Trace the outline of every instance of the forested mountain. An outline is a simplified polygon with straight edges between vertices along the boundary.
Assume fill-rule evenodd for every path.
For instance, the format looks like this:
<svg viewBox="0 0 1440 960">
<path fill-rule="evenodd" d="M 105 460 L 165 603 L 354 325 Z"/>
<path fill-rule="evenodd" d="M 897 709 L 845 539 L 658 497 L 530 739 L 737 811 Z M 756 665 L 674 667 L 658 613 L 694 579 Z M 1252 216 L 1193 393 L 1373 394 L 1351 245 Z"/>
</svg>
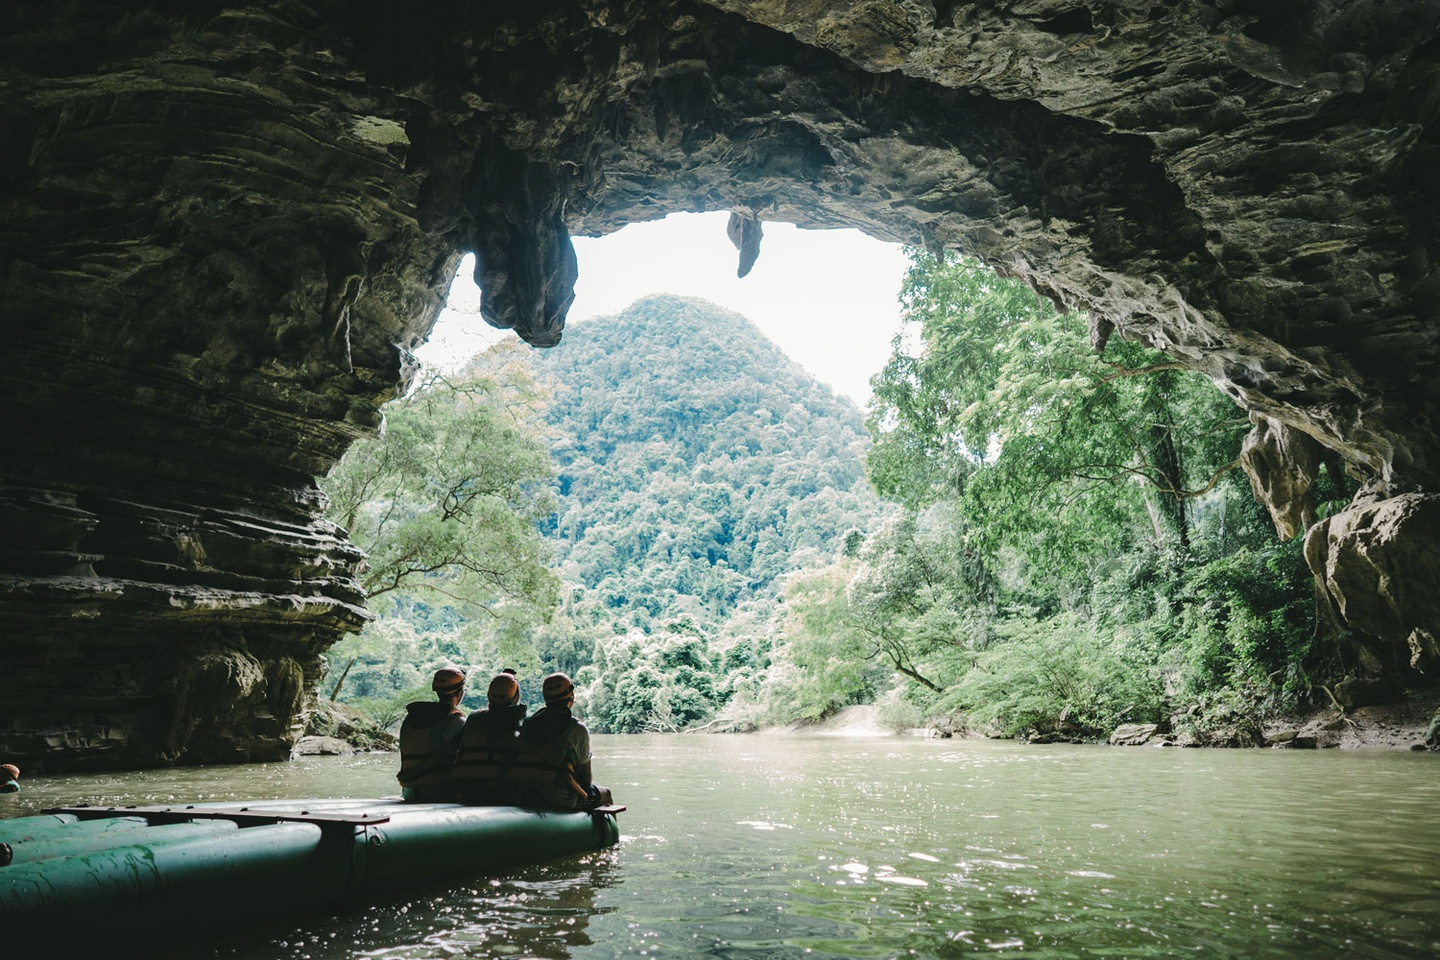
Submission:
<svg viewBox="0 0 1440 960">
<path fill-rule="evenodd" d="M 774 596 L 778 577 L 807 561 L 840 554 L 848 531 L 864 532 L 881 505 L 864 480 L 863 456 L 870 445 L 859 410 L 798 367 L 745 318 L 703 301 L 653 295 L 614 317 L 573 324 L 560 347 L 529 355 L 537 379 L 549 393 L 550 448 L 558 476 L 559 507 L 549 528 L 562 578 L 591 592 L 615 620 L 648 630 L 657 619 L 685 616 L 714 624 L 746 599 Z"/>
</svg>

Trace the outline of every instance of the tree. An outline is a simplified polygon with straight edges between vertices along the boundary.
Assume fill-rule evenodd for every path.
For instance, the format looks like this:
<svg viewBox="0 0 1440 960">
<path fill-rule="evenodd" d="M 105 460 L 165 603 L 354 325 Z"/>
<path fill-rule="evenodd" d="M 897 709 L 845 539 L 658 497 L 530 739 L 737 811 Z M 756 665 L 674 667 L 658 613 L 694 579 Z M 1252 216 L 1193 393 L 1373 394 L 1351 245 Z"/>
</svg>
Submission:
<svg viewBox="0 0 1440 960">
<path fill-rule="evenodd" d="M 1024 285 L 957 256 L 938 261 L 916 250 L 903 292 L 907 323 L 876 385 L 866 424 L 875 440 L 866 465 L 873 484 L 914 512 L 946 504 L 950 515 L 926 533 L 907 519 L 872 535 L 859 551 L 867 567 L 849 583 L 849 614 L 860 618 L 875 651 L 914 683 L 909 692 L 926 709 L 963 709 L 974 718 L 1010 730 L 1063 723 L 1094 736 L 1122 717 L 1156 716 L 1163 687 L 1196 703 L 1206 692 L 1260 679 L 1287 695 L 1300 695 L 1325 654 L 1310 642 L 1305 606 L 1310 588 L 1294 546 L 1277 548 L 1236 467 L 1246 421 L 1207 378 L 1140 344 L 1114 339 L 1096 355 L 1084 316 L 1062 316 Z"/>
<path fill-rule="evenodd" d="M 858 565 L 855 559 L 843 557 L 826 566 L 798 571 L 786 579 L 785 606 L 780 622 L 778 647 L 761 691 L 772 722 L 786 722 L 794 719 L 819 720 L 848 705 L 871 702 L 887 681 L 887 668 L 874 662 L 872 645 L 849 604 L 846 588 Z"/>
<path fill-rule="evenodd" d="M 1006 735 L 1021 735 L 1027 731 L 1090 738 L 1105 737 L 1121 722 L 1156 722 L 1164 718 L 1164 692 L 1156 670 L 1123 645 L 1103 637 L 1073 614 L 1063 614 L 1044 622 L 1013 620 L 1003 628 L 1005 636 L 994 648 L 981 654 L 976 666 L 946 697 L 951 703 L 965 707 L 972 723 L 996 725 Z"/>
<path fill-rule="evenodd" d="M 675 732 L 707 718 L 725 698 L 709 652 L 707 639 L 687 618 L 665 624 L 661 632 L 651 636 L 637 631 L 596 641 L 594 663 L 581 671 L 579 678 L 590 725 L 599 733 Z"/>
<path fill-rule="evenodd" d="M 867 425 L 876 441 L 867 465 L 878 491 L 916 508 L 937 502 L 962 503 L 976 536 L 969 545 L 993 554 L 1004 541 L 1035 535 L 1051 560 L 1078 573 L 1079 544 L 1109 543 L 1129 535 L 1138 517 L 1148 520 L 1155 538 L 1169 540 L 1181 555 L 1190 548 L 1191 524 L 1186 504 L 1210 491 L 1236 466 L 1240 439 L 1249 425 L 1230 401 L 1204 377 L 1141 345 L 1115 340 L 1100 357 L 1091 349 L 1084 317 L 1060 315 L 1021 281 L 1001 278 L 978 263 L 951 256 L 940 262 L 916 250 L 902 293 L 909 329 L 895 340 L 894 353 L 877 380 Z"/>
<path fill-rule="evenodd" d="M 476 616 L 530 623 L 547 620 L 557 600 L 558 578 L 548 568 L 549 552 L 538 526 L 553 513 L 552 470 L 538 432 L 539 392 L 517 365 L 499 366 L 489 375 L 431 376 L 416 390 L 386 408 L 386 427 L 380 437 L 359 441 L 320 484 L 330 501 L 326 516 L 345 529 L 368 556 L 360 577 L 369 599 L 390 598 L 390 610 L 422 615 L 431 629 L 457 634 Z"/>
<path fill-rule="evenodd" d="M 888 663 L 894 670 L 933 692 L 942 692 L 946 677 L 955 675 L 958 660 L 961 674 L 970 663 L 974 652 L 987 646 L 992 626 L 995 585 L 985 563 L 964 545 L 964 521 L 947 506 L 931 510 L 922 529 L 921 518 L 908 510 L 889 519 L 870 537 L 860 552 L 861 563 L 845 589 L 849 616 L 870 647 L 867 657 Z"/>
</svg>

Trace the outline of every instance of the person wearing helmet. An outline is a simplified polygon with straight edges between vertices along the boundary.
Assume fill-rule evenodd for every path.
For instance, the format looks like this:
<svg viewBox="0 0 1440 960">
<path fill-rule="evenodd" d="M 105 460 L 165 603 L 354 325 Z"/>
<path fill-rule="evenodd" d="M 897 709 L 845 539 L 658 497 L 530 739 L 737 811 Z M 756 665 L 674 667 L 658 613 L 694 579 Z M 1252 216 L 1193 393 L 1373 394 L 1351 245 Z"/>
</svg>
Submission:
<svg viewBox="0 0 1440 960">
<path fill-rule="evenodd" d="M 435 672 L 432 685 L 437 701 L 417 701 L 406 705 L 407 713 L 400 730 L 401 769 L 397 775 L 404 800 L 419 802 L 448 802 L 457 799 L 457 792 L 447 784 L 447 776 L 455 757 L 458 736 L 464 724 L 465 715 L 458 706 L 464 695 L 466 676 L 462 668 L 446 667 Z"/>
<path fill-rule="evenodd" d="M 506 669 L 491 679 L 487 693 L 488 708 L 472 712 L 467 718 L 459 737 L 457 757 L 449 775 L 449 782 L 458 788 L 461 802 L 470 805 L 494 805 L 518 803 L 520 799 L 514 785 L 506 775 L 517 759 L 516 738 L 527 708 L 520 700 L 520 688 L 514 671 Z"/>
<path fill-rule="evenodd" d="M 20 777 L 20 772 L 18 767 L 12 764 L 0 764 L 0 794 L 18 793 L 20 789 L 18 781 Z"/>
<path fill-rule="evenodd" d="M 524 805 L 555 809 L 571 809 L 592 807 L 609 800 L 609 791 L 595 786 L 592 779 L 592 758 L 588 728 L 572 716 L 575 693 L 573 682 L 563 673 L 553 673 L 545 678 L 541 687 L 546 705 L 522 724 L 518 744 L 522 763 L 519 774 Z"/>
</svg>

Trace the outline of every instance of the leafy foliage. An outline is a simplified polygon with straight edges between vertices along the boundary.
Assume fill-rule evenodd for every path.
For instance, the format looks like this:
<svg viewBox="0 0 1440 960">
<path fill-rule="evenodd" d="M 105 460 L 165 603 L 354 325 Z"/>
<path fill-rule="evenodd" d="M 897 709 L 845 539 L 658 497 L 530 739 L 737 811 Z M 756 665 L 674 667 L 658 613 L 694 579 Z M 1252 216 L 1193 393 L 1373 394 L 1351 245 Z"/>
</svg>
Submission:
<svg viewBox="0 0 1440 960">
<path fill-rule="evenodd" d="M 909 326 L 879 378 L 867 423 L 876 441 L 868 465 L 877 488 L 914 510 L 947 503 L 952 553 L 970 562 L 945 572 L 926 595 L 902 588 L 891 593 L 910 607 L 878 606 L 885 643 L 906 653 L 895 665 L 921 685 L 910 694 L 938 712 L 956 708 L 1007 731 L 1066 728 L 1093 737 L 1119 719 L 1158 714 L 1162 676 L 1175 697 L 1193 703 L 1224 688 L 1265 686 L 1280 701 L 1296 702 L 1308 692 L 1308 668 L 1318 667 L 1309 579 L 1295 545 L 1278 545 L 1235 468 L 1246 422 L 1208 380 L 1139 345 L 1114 341 L 1096 356 L 1084 317 L 1061 316 L 1024 286 L 957 257 L 941 263 L 916 251 L 903 293 Z M 965 622 L 986 643 L 944 643 Z M 866 597 L 852 585 L 853 616 L 864 619 Z"/>
<path fill-rule="evenodd" d="M 532 381 L 503 366 L 490 376 L 435 377 L 387 408 L 384 434 L 355 444 L 320 486 L 331 500 L 327 516 L 348 531 L 369 556 L 360 576 L 370 599 L 384 598 L 379 618 L 359 637 L 340 642 L 328 652 L 332 678 L 343 675 L 355 697 L 387 699 L 399 690 L 423 685 L 431 670 L 444 662 L 469 662 L 480 643 L 503 641 L 508 626 L 547 619 L 555 603 L 559 581 L 548 567 L 549 552 L 538 526 L 553 511 L 550 465 L 534 423 L 539 396 Z"/>
<path fill-rule="evenodd" d="M 823 718 L 852 704 L 879 703 L 895 723 L 962 721 L 994 731 L 1102 738 L 1115 724 L 1183 713 L 1193 729 L 1254 729 L 1261 713 L 1302 701 L 1340 662 L 1332 641 L 1316 633 L 1310 581 L 1297 543 L 1279 544 L 1235 465 L 1246 422 L 1207 379 L 1140 345 L 1116 340 L 1095 355 L 1084 316 L 1062 316 L 1025 286 L 955 257 L 939 262 L 917 251 L 903 293 L 908 324 L 879 376 L 867 418 L 804 374 L 742 318 L 694 300 L 650 297 L 616 317 L 573 325 L 561 347 L 540 353 L 497 347 L 478 359 L 466 379 L 425 390 L 397 409 L 385 441 L 331 479 L 337 513 L 370 540 L 369 588 L 391 601 L 390 616 L 334 650 L 348 658 L 350 689 L 381 716 L 443 661 L 516 666 L 532 700 L 540 675 L 559 668 L 578 680 L 580 706 L 594 730 L 621 732 L 734 729 Z M 554 463 L 553 501 L 538 438 Z M 540 532 L 554 554 L 546 572 Z"/>
<path fill-rule="evenodd" d="M 860 551 L 861 565 L 847 585 L 846 598 L 852 619 L 866 638 L 870 658 L 886 661 L 899 673 L 937 693 L 943 687 L 924 672 L 928 661 L 960 659 L 988 645 L 995 585 L 989 571 L 964 544 L 964 521 L 947 508 L 939 508 L 922 517 L 909 512 L 896 515 L 879 528 Z"/>
<path fill-rule="evenodd" d="M 533 402 L 533 386 L 523 379 L 499 380 L 474 376 L 453 380 L 437 376 L 388 408 L 383 436 L 357 442 L 321 485 L 331 502 L 327 515 L 348 531 L 370 556 L 361 580 L 370 598 L 394 591 L 490 610 L 505 600 L 543 609 L 553 601 L 555 583 L 547 568 L 545 547 L 534 527 L 554 509 L 549 489 L 550 467 L 543 448 L 513 412 L 520 403 Z"/>
<path fill-rule="evenodd" d="M 947 697 L 948 702 L 965 710 L 976 724 L 995 724 L 1003 734 L 1013 736 L 1032 731 L 1086 738 L 1104 737 L 1121 722 L 1158 722 L 1166 717 L 1163 684 L 1155 665 L 1136 655 L 1136 651 L 1111 638 L 1102 637 L 1076 615 L 1067 613 L 1045 621 L 1011 619 L 1002 626 L 1000 640 L 993 649 L 980 655 L 976 665 Z"/>
<path fill-rule="evenodd" d="M 1076 545 L 1110 542 L 1131 534 L 1141 518 L 1149 519 L 1153 537 L 1187 550 L 1192 529 L 1188 504 L 1238 466 L 1236 455 L 1249 423 L 1203 375 L 1186 371 L 1160 353 L 1130 342 L 1111 341 L 1103 358 L 1092 351 L 1084 317 L 1060 315 L 1021 282 L 1003 279 L 980 265 L 954 257 L 941 264 L 917 252 L 903 291 L 910 331 L 897 339 L 894 353 L 879 377 L 868 423 L 877 442 L 869 463 L 877 490 L 914 508 L 945 500 L 964 503 L 976 548 L 991 553 L 1002 540 L 1030 536 L 1055 572 L 1075 576 L 1086 553 Z"/>
<path fill-rule="evenodd" d="M 678 621 L 667 625 L 658 635 L 648 636 L 638 631 L 602 640 L 596 645 L 594 664 L 582 671 L 590 721 L 600 729 L 623 733 L 676 731 L 708 717 L 728 693 L 721 676 L 717 676 L 706 639 L 687 621 Z"/>
<path fill-rule="evenodd" d="M 872 643 L 850 612 L 845 589 L 857 566 L 855 560 L 841 560 L 827 567 L 795 574 L 786 585 L 786 613 L 779 631 L 779 649 L 764 688 L 768 708 L 765 715 L 776 721 L 823 719 L 844 706 L 871 702 L 888 683 L 888 671 L 874 662 Z"/>
</svg>

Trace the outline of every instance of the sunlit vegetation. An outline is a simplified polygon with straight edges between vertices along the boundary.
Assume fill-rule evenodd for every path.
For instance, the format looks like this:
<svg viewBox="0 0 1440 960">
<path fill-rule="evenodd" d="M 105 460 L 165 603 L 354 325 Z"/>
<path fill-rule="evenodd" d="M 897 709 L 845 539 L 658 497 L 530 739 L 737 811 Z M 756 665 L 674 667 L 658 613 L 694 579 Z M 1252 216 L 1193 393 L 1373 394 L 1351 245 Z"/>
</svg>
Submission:
<svg viewBox="0 0 1440 960">
<path fill-rule="evenodd" d="M 547 617 L 510 596 L 497 617 L 425 597 L 379 605 L 380 620 L 329 653 L 332 677 L 353 664 L 340 696 L 388 702 L 410 696 L 434 664 L 451 659 L 487 671 L 510 665 L 520 670 L 533 703 L 543 671 L 562 669 L 577 677 L 590 724 L 600 730 L 671 730 L 709 721 L 740 692 L 734 707 L 748 718 L 771 715 L 763 684 L 771 663 L 785 582 L 796 571 L 826 565 L 866 532 L 886 508 L 865 481 L 863 457 L 869 443 L 859 411 L 797 367 L 743 318 L 707 304 L 658 296 L 636 304 L 623 317 L 573 324 L 559 348 L 537 352 L 516 344 L 498 345 L 477 359 L 466 375 L 489 385 L 488 403 L 473 405 L 468 416 L 512 424 L 532 444 L 543 436 L 553 474 L 551 511 L 526 518 L 551 554 L 550 568 L 564 583 Z M 505 542 L 523 548 L 517 568 L 529 570 L 532 542 L 516 537 Z M 373 555 L 387 556 L 387 548 L 356 531 L 356 540 Z M 681 663 L 675 644 L 704 654 Z M 531 416 L 535 397 L 545 397 L 542 417 Z M 472 684 L 471 705 L 484 692 Z"/>
<path fill-rule="evenodd" d="M 1340 666 L 1334 640 L 1315 628 L 1312 587 L 1297 543 L 1280 543 L 1236 463 L 1248 420 L 1208 379 L 1141 345 L 1112 337 L 1097 354 L 1084 315 L 1062 315 L 1022 284 L 955 257 L 941 262 L 916 251 L 901 295 L 907 323 L 874 387 L 868 416 L 811 379 L 742 318 L 709 305 L 667 296 L 642 300 L 619 317 L 574 324 L 552 351 L 495 346 L 458 378 L 433 381 L 392 409 L 385 438 L 360 445 L 325 484 L 336 518 L 372 556 L 366 579 L 378 620 L 329 654 L 338 695 L 392 711 L 441 661 L 519 669 L 533 703 L 542 673 L 560 668 L 578 679 L 586 721 L 602 732 L 729 730 L 823 718 L 848 705 L 878 703 L 894 725 L 962 725 L 998 734 L 1103 738 L 1116 724 L 1179 717 L 1196 728 L 1254 721 L 1264 713 L 1300 705 Z"/>
<path fill-rule="evenodd" d="M 904 691 L 926 714 L 955 715 L 1007 734 L 1035 730 L 1096 738 L 1124 721 L 1157 721 L 1184 710 L 1194 723 L 1221 722 L 1236 704 L 1253 711 L 1299 705 L 1328 668 L 1332 654 L 1316 642 L 1311 581 L 1296 542 L 1281 544 L 1236 464 L 1248 421 L 1208 379 L 1141 345 L 1112 338 L 1097 354 L 1084 315 L 1061 315 L 1025 286 L 955 257 L 942 263 L 917 253 L 902 292 L 909 327 L 876 383 L 868 424 L 877 442 L 869 458 L 874 485 L 917 519 L 920 542 L 951 561 L 937 581 L 951 586 L 943 604 L 922 597 L 913 605 L 917 618 L 894 639 L 921 676 Z M 871 539 L 877 565 L 910 564 L 903 549 L 885 549 Z M 940 625 L 965 625 L 950 641 Z M 1227 710 L 1188 709 L 1224 701 Z M 852 580 L 850 602 L 864 605 Z"/>
<path fill-rule="evenodd" d="M 481 375 L 473 371 L 453 378 L 434 377 L 388 408 L 383 436 L 358 442 L 320 485 L 331 501 L 327 514 L 369 554 L 360 576 L 377 619 L 359 636 L 342 641 L 328 651 L 330 698 L 344 693 L 385 713 L 395 714 L 395 702 L 425 688 L 435 667 L 448 662 L 467 662 L 481 651 L 506 654 L 514 635 L 552 617 L 560 583 L 550 567 L 551 552 L 538 528 L 553 512 L 552 467 L 540 438 L 541 398 L 533 381 L 516 367 Z"/>
</svg>

